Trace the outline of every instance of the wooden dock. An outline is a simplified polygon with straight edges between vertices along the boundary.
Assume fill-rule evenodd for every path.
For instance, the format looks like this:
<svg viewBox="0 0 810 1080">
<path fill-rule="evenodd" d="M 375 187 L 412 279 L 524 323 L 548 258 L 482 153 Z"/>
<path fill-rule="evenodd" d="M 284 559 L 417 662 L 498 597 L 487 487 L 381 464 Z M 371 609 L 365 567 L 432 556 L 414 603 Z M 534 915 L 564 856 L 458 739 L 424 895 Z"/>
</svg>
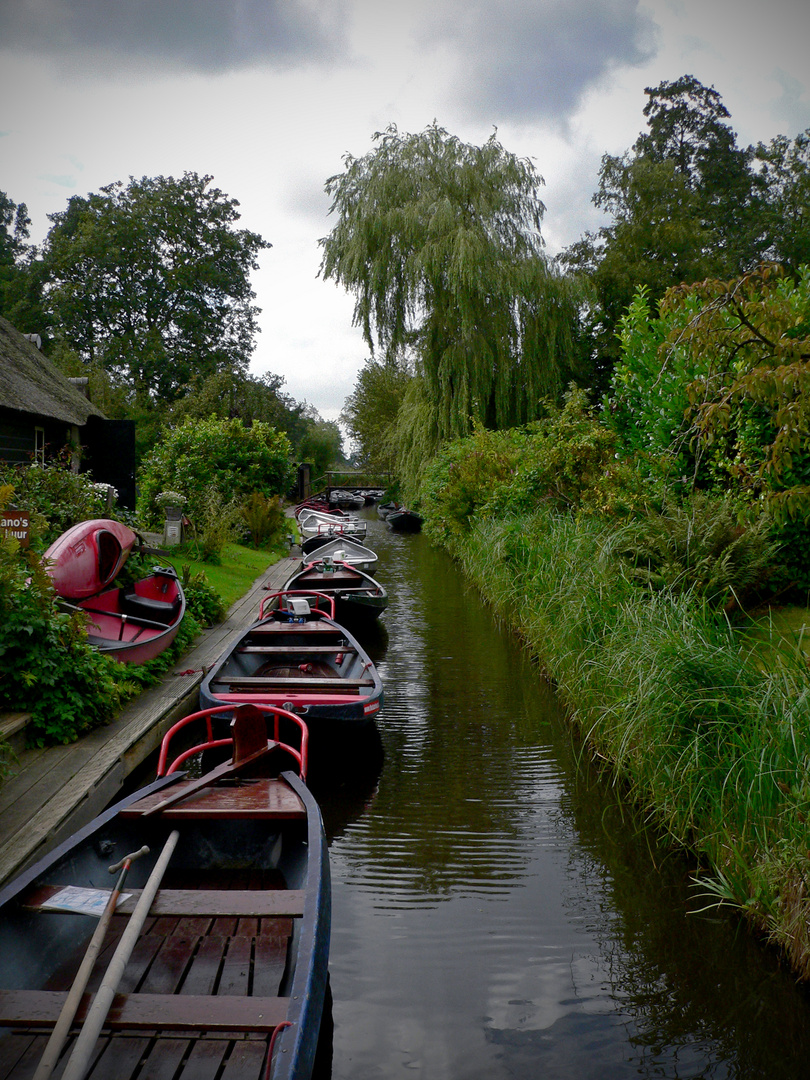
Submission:
<svg viewBox="0 0 810 1080">
<path fill-rule="evenodd" d="M 225 621 L 205 632 L 160 684 L 145 691 L 113 720 L 66 746 L 22 750 L 12 773 L 0 785 L 0 887 L 104 809 L 117 796 L 129 774 L 158 748 L 164 733 L 176 720 L 197 708 L 198 690 L 204 673 L 258 615 L 260 604 L 267 592 L 280 588 L 301 565 L 300 556 L 276 562 L 230 610 Z"/>
</svg>

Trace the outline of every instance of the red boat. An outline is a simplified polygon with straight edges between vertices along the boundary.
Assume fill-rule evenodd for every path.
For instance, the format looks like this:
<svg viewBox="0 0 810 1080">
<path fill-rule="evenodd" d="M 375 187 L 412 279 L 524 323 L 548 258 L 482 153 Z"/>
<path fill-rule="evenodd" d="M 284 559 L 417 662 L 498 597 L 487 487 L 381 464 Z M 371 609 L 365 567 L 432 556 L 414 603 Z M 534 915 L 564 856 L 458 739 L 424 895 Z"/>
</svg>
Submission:
<svg viewBox="0 0 810 1080">
<path fill-rule="evenodd" d="M 122 523 L 109 519 L 94 519 L 79 523 L 64 533 L 44 552 L 43 563 L 65 610 L 81 610 L 88 615 L 88 639 L 98 650 L 121 662 L 143 663 L 156 657 L 174 641 L 185 613 L 186 600 L 181 586 L 173 567 L 154 567 L 151 575 L 125 588 L 111 587 L 132 552 L 141 543 L 138 534 Z"/>
<path fill-rule="evenodd" d="M 186 603 L 181 585 L 173 567 L 155 567 L 152 574 L 127 588 L 114 588 L 72 604 L 67 601 L 61 602 L 64 609 L 85 611 L 89 619 L 87 628 L 89 642 L 102 652 L 121 662 L 140 664 L 152 659 L 162 652 L 174 641 L 185 613 Z"/>
<path fill-rule="evenodd" d="M 70 600 L 80 600 L 97 594 L 112 584 L 139 540 L 138 534 L 122 523 L 109 519 L 93 519 L 78 523 L 61 535 L 44 553 L 43 562 L 58 595 Z"/>
</svg>

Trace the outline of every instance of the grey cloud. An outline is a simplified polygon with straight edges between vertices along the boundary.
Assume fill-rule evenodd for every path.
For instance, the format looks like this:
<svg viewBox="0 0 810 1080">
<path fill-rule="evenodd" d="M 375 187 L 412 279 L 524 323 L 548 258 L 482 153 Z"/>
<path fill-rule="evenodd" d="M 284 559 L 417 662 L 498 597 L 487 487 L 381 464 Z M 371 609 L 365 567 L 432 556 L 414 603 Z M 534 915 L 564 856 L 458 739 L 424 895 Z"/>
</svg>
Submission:
<svg viewBox="0 0 810 1080">
<path fill-rule="evenodd" d="M 329 4 L 329 14 L 309 0 L 0 0 L 0 40 L 5 46 L 64 59 L 78 55 L 108 56 L 123 66 L 137 62 L 160 63 L 172 69 L 219 72 L 262 62 L 285 63 L 328 59 L 344 51 L 340 30 L 343 1 Z"/>
<path fill-rule="evenodd" d="M 546 118 L 563 122 L 576 108 L 584 92 L 603 81 L 616 66 L 643 64 L 654 52 L 654 23 L 640 11 L 638 0 L 519 0 L 508 3 L 493 0 L 465 0 L 453 9 L 453 18 L 442 15 L 439 25 L 443 38 L 454 41 L 461 54 L 460 69 L 462 73 L 456 91 L 460 99 L 479 116 L 483 110 L 491 113 L 494 121 Z"/>
</svg>

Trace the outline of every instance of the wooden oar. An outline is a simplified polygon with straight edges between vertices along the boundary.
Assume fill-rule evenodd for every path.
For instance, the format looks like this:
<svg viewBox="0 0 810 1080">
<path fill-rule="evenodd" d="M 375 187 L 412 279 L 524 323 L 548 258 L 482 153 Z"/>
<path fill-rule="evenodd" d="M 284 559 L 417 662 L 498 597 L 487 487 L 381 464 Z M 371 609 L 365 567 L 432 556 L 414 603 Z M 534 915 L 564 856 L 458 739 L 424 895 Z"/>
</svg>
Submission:
<svg viewBox="0 0 810 1080">
<path fill-rule="evenodd" d="M 179 838 L 179 832 L 175 829 L 168 837 L 112 958 L 72 1050 L 61 1080 L 84 1080 L 94 1048 L 109 1011 L 118 986 L 166 870 L 169 861 Z"/>
<path fill-rule="evenodd" d="M 49 1080 L 65 1042 L 111 920 L 132 861 L 150 852 L 149 848 L 144 846 L 137 851 L 131 853 L 109 868 L 110 874 L 120 870 L 120 874 L 103 912 L 53 1030 L 34 1076 L 34 1080 Z"/>
</svg>

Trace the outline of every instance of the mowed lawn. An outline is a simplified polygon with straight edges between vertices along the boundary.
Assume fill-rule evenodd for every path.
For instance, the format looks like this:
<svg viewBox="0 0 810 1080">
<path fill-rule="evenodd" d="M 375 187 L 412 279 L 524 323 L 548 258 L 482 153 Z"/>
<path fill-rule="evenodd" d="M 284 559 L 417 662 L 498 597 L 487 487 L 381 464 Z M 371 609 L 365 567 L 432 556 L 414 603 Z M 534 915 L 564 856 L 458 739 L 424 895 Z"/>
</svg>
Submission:
<svg viewBox="0 0 810 1080">
<path fill-rule="evenodd" d="M 239 598 L 249 591 L 256 579 L 272 565 L 284 556 L 277 551 L 258 550 L 229 542 L 223 549 L 219 565 L 193 559 L 188 552 L 183 551 L 169 555 L 168 559 L 179 574 L 184 566 L 190 566 L 192 578 L 199 570 L 204 573 L 210 585 L 222 598 L 226 608 L 230 608 Z"/>
</svg>

